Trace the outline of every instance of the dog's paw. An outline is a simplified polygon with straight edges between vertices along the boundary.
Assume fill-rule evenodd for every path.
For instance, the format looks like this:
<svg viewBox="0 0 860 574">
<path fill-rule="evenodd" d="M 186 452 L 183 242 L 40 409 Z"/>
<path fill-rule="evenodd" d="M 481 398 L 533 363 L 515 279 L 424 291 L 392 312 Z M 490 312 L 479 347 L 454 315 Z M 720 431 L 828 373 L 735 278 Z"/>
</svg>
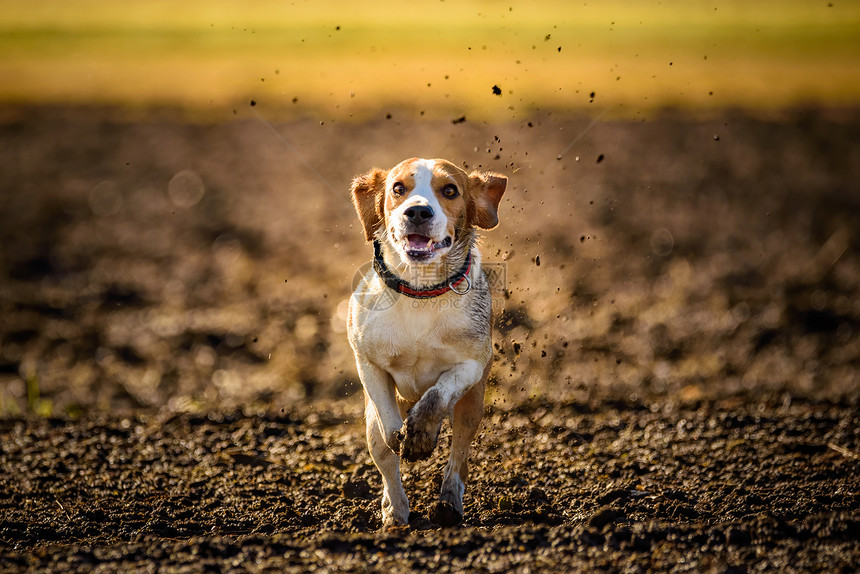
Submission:
<svg viewBox="0 0 860 574">
<path fill-rule="evenodd" d="M 415 461 L 428 458 L 436 447 L 444 414 L 443 406 L 437 390 L 431 388 L 410 411 L 400 431 L 400 456 L 407 461 Z"/>
<path fill-rule="evenodd" d="M 386 444 L 392 452 L 396 454 L 400 453 L 401 449 L 401 445 L 404 438 L 405 426 L 404 428 L 396 430 L 389 435 L 386 440 Z"/>
<path fill-rule="evenodd" d="M 463 518 L 462 513 L 455 508 L 450 502 L 441 500 L 435 502 L 431 507 L 429 514 L 431 521 L 442 527 L 450 527 L 455 526 L 461 522 Z"/>
<path fill-rule="evenodd" d="M 403 459 L 410 462 L 418 461 L 429 458 L 436 446 L 438 439 L 439 431 L 439 427 L 433 428 L 428 425 L 417 425 L 410 416 L 405 423 L 400 444 L 400 454 Z"/>
</svg>

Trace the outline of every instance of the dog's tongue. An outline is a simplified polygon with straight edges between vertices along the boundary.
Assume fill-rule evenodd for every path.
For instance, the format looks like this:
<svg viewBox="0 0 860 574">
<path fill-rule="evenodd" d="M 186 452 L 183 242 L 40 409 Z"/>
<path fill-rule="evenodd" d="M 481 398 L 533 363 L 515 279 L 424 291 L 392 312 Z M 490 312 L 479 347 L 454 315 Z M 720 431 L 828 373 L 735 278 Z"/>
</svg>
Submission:
<svg viewBox="0 0 860 574">
<path fill-rule="evenodd" d="M 411 234 L 407 236 L 409 249 L 414 250 L 421 250 L 426 251 L 432 249 L 432 239 L 426 236 L 415 234 Z"/>
</svg>

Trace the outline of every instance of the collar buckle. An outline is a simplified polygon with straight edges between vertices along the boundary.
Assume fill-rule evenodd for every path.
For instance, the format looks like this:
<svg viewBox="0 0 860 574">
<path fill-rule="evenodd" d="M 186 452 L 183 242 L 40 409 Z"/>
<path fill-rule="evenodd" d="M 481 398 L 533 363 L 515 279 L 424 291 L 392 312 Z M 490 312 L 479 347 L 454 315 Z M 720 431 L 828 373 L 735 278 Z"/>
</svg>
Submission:
<svg viewBox="0 0 860 574">
<path fill-rule="evenodd" d="M 460 280 L 447 283 L 450 290 L 459 295 L 464 295 L 469 292 L 472 288 L 472 284 L 468 274 L 463 274 Z M 463 278 L 466 282 L 466 287 L 464 291 L 459 291 L 455 286 L 462 282 Z"/>
</svg>

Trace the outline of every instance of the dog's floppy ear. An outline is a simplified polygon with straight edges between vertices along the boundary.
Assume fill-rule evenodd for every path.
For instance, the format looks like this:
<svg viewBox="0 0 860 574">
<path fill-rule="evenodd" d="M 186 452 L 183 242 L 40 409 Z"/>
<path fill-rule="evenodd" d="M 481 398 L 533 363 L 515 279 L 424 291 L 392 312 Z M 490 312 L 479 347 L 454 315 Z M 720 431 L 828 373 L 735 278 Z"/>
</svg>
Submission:
<svg viewBox="0 0 860 574">
<path fill-rule="evenodd" d="M 388 171 L 375 168 L 369 172 L 355 178 L 352 183 L 351 190 L 353 203 L 364 228 L 366 240 L 371 242 L 377 230 L 383 225 L 383 208 L 384 186 Z"/>
<path fill-rule="evenodd" d="M 492 229 L 499 223 L 498 214 L 498 206 L 507 184 L 507 177 L 496 173 L 474 171 L 469 176 L 469 193 L 470 201 L 468 207 L 469 219 L 470 223 L 484 229 Z"/>
</svg>

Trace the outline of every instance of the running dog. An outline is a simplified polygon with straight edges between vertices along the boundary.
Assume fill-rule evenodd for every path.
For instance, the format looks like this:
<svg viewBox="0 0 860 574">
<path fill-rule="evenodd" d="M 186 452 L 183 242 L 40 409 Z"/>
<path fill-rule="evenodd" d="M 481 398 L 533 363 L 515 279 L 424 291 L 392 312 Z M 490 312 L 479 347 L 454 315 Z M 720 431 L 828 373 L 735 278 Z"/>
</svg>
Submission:
<svg viewBox="0 0 860 574">
<path fill-rule="evenodd" d="M 400 459 L 415 461 L 428 458 L 435 449 L 443 419 L 448 415 L 453 432 L 451 454 L 444 471 L 440 498 L 429 511 L 430 519 L 442 526 L 452 526 L 462 521 L 469 448 L 482 419 L 484 390 L 491 364 L 491 295 L 476 244 L 476 228 L 493 229 L 498 223 L 498 207 L 507 184 L 507 177 L 494 173 L 476 171 L 469 174 L 446 160 L 408 159 L 389 170 L 374 169 L 354 179 L 350 192 L 367 240 L 374 243 L 374 262 L 350 299 L 347 327 L 365 397 L 366 438 L 370 454 L 383 479 L 382 514 L 384 528 L 408 526 L 410 507 L 400 477 Z"/>
</svg>

